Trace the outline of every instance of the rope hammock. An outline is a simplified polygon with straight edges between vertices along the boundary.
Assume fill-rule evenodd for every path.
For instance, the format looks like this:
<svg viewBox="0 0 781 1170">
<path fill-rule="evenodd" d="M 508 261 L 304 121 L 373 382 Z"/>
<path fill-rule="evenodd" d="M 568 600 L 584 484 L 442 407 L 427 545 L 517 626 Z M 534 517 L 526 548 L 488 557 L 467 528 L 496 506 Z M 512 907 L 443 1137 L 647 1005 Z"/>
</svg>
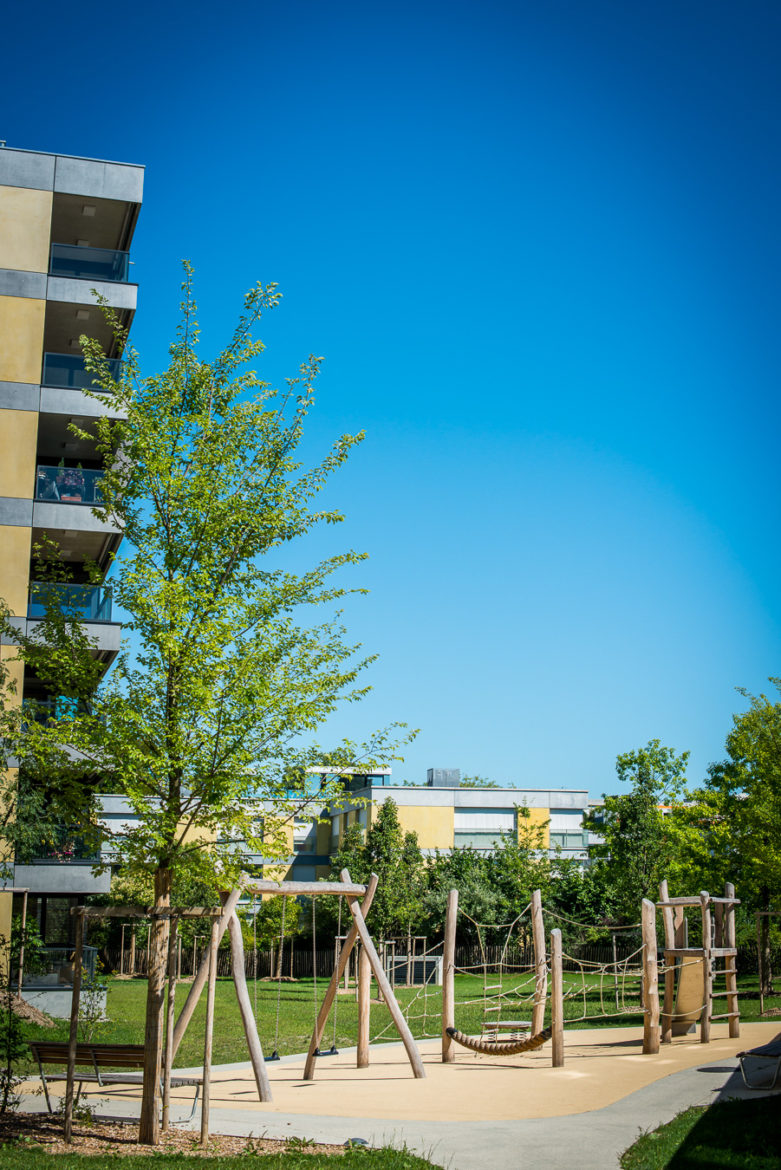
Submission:
<svg viewBox="0 0 781 1170">
<path fill-rule="evenodd" d="M 550 1039 L 552 1034 L 552 1027 L 547 1027 L 541 1032 L 522 1040 L 514 1041 L 491 1041 L 466 1035 L 454 1027 L 447 1027 L 447 1034 L 456 1042 L 466 1048 L 480 1054 L 509 1056 L 537 1050 Z"/>
</svg>

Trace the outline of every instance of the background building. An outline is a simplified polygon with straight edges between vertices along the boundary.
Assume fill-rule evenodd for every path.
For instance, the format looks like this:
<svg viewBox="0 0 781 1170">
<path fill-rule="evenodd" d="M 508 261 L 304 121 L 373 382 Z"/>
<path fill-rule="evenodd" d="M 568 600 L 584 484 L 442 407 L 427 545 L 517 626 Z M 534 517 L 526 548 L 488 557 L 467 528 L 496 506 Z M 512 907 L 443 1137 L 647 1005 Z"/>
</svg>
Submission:
<svg viewBox="0 0 781 1170">
<path fill-rule="evenodd" d="M 78 610 L 96 644 L 96 655 L 107 670 L 119 650 L 120 626 L 112 617 L 110 590 L 86 582 L 85 561 L 95 562 L 105 575 L 122 535 L 99 513 L 101 461 L 93 442 L 77 439 L 68 427 L 72 422 L 86 428 L 105 408 L 83 392 L 91 385 L 78 339 L 83 333 L 98 339 L 117 366 L 122 354 L 96 302 L 96 293 L 104 297 L 126 327 L 132 324 L 138 288 L 131 280 L 129 250 L 141 205 L 144 172 L 141 166 L 0 147 L 0 590 L 20 630 L 30 630 L 43 613 L 35 578 L 35 545 L 45 535 L 56 542 L 60 560 L 68 566 L 71 584 L 58 586 L 64 602 Z M 5 869 L 12 885 L 30 889 L 29 913 L 49 946 L 66 946 L 70 940 L 71 908 L 87 895 L 109 890 L 109 875 L 93 876 L 91 858 L 67 825 L 62 827 L 62 840 Z M 19 701 L 34 699 L 59 712 L 63 700 L 45 692 L 36 676 L 16 665 Z M 0 934 L 10 928 L 11 896 L 0 894 Z M 0 651 L 5 660 L 15 652 L 5 644 Z"/>
<path fill-rule="evenodd" d="M 367 774 L 356 773 L 344 780 L 345 796 L 341 807 L 323 810 L 322 821 L 300 821 L 294 828 L 290 876 L 305 880 L 325 874 L 347 828 L 356 823 L 368 829 L 382 803 L 390 798 L 397 804 L 402 830 L 415 832 L 424 856 L 466 846 L 487 852 L 495 848 L 506 834 L 518 835 L 520 822 L 543 827 L 543 840 L 551 856 L 587 861 L 588 834 L 582 824 L 590 804 L 586 789 L 501 787 L 495 788 L 461 787 L 458 769 L 429 769 L 426 785 L 393 784 L 390 767 Z"/>
</svg>

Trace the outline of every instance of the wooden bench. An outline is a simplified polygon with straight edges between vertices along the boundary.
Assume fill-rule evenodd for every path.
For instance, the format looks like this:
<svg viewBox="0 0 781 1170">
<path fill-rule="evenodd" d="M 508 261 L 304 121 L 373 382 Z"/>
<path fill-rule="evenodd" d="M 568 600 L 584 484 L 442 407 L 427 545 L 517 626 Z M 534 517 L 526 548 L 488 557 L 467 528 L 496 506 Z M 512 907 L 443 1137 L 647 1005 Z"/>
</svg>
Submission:
<svg viewBox="0 0 781 1170">
<path fill-rule="evenodd" d="M 771 1041 L 764 1045 L 737 1054 L 744 1083 L 749 1089 L 773 1089 L 778 1081 L 781 1070 L 781 1033 L 778 1033 Z M 772 1061 L 776 1062 L 771 1082 L 752 1083 L 748 1080 L 744 1066 L 744 1062 L 747 1058 Z"/>
<path fill-rule="evenodd" d="M 144 1067 L 144 1045 L 139 1045 L 84 1042 L 77 1044 L 74 1081 L 78 1083 L 76 1102 L 81 1094 L 83 1083 L 95 1082 L 101 1087 L 111 1085 L 141 1085 L 144 1079 L 137 1074 L 117 1073 L 117 1068 L 139 1069 Z M 49 1113 L 53 1112 L 47 1087 L 50 1082 L 67 1080 L 67 1073 L 47 1074 L 44 1070 L 44 1065 L 67 1065 L 69 1050 L 68 1042 L 31 1042 L 29 1046 L 37 1062 Z M 181 1076 L 173 1074 L 170 1080 L 171 1088 L 192 1086 L 196 1089 L 190 1114 L 185 1120 L 189 1122 L 194 1117 L 203 1080 L 201 1076 Z M 91 1072 L 82 1071 L 84 1066 L 91 1067 Z"/>
</svg>

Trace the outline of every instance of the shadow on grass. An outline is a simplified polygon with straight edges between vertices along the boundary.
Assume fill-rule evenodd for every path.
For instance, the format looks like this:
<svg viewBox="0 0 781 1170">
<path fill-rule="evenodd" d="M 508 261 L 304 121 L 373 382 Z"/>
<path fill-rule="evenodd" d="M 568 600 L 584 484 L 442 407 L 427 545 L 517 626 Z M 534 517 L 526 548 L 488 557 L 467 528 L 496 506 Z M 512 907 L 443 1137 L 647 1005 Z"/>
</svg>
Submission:
<svg viewBox="0 0 781 1170">
<path fill-rule="evenodd" d="M 718 1103 L 705 1110 L 698 1108 L 689 1109 L 658 1130 L 644 1135 L 622 1156 L 621 1165 L 625 1170 L 778 1170 L 781 1165 L 781 1095 Z"/>
</svg>

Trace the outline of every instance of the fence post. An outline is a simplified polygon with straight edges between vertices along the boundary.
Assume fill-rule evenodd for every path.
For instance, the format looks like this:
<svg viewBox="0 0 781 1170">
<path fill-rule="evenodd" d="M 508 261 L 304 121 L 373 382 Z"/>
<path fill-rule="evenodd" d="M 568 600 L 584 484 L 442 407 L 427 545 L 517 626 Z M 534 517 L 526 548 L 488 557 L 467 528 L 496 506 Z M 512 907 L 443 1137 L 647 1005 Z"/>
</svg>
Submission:
<svg viewBox="0 0 781 1170">
<path fill-rule="evenodd" d="M 703 962 L 703 1010 L 701 1020 L 700 1037 L 701 1043 L 709 1043 L 712 1008 L 712 972 L 710 895 L 705 891 L 700 892 L 702 926 Z"/>
</svg>

